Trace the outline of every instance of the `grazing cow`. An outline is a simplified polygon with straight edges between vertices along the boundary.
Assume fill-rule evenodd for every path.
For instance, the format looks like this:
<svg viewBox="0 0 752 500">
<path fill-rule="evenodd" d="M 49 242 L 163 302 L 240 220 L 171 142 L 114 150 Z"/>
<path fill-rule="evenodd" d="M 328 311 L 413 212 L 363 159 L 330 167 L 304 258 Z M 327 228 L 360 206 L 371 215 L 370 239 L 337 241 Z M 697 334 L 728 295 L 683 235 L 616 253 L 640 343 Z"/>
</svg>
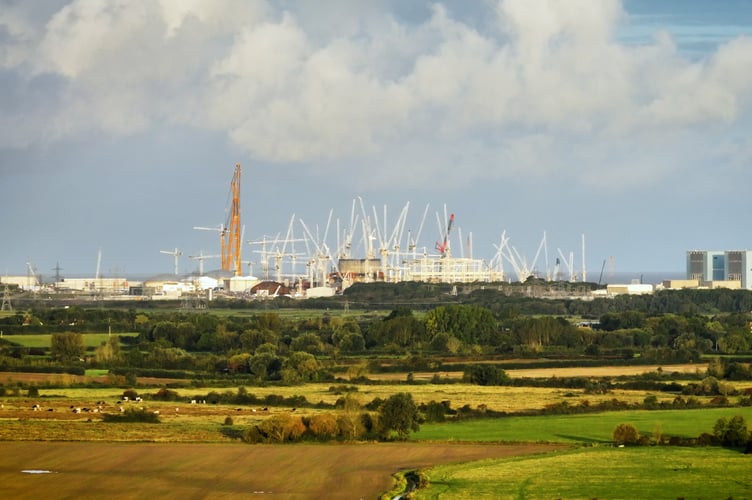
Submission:
<svg viewBox="0 0 752 500">
<path fill-rule="evenodd" d="M 158 415 L 160 414 L 160 411 L 159 410 L 155 410 L 154 409 L 153 414 Z"/>
<path fill-rule="evenodd" d="M 35 404 L 32 406 L 32 410 L 35 411 L 40 411 L 41 409 L 41 408 L 39 404 Z"/>
<path fill-rule="evenodd" d="M 196 400 L 194 399 L 190 401 L 190 404 L 196 404 Z"/>
</svg>

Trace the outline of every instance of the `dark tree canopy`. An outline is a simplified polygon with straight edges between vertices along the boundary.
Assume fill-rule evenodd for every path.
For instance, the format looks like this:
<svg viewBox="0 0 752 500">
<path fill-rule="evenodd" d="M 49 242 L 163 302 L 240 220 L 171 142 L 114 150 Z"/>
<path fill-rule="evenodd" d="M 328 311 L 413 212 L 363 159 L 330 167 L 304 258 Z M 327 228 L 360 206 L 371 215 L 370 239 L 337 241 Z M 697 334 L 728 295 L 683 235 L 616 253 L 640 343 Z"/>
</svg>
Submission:
<svg viewBox="0 0 752 500">
<path fill-rule="evenodd" d="M 77 361 L 82 358 L 85 352 L 85 348 L 82 334 L 76 333 L 56 333 L 51 335 L 51 354 L 53 358 L 66 363 Z"/>
<path fill-rule="evenodd" d="M 418 413 L 418 408 L 412 398 L 411 394 L 402 392 L 395 394 L 388 398 L 379 408 L 379 420 L 382 432 L 385 438 L 391 432 L 396 432 L 399 439 L 404 440 L 409 436 L 410 432 L 419 430 Z"/>
</svg>

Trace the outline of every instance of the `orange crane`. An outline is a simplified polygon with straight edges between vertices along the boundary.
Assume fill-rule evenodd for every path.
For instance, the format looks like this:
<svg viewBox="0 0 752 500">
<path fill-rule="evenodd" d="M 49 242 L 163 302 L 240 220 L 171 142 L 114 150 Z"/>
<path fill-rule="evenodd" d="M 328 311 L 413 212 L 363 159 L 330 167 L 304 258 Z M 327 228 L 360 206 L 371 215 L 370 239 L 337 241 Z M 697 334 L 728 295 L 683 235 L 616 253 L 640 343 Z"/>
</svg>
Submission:
<svg viewBox="0 0 752 500">
<path fill-rule="evenodd" d="M 449 237 L 454 221 L 455 216 L 452 212 L 450 215 L 447 227 L 444 238 L 442 243 L 436 242 L 436 248 L 439 252 L 442 257 L 446 256 L 446 252 L 448 248 L 449 244 Z"/>
<path fill-rule="evenodd" d="M 237 276 L 242 274 L 241 268 L 242 264 L 241 253 L 241 239 L 242 241 L 240 218 L 240 186 L 241 168 L 240 164 L 236 164 L 234 175 L 231 182 L 230 196 L 232 200 L 226 223 L 222 224 L 218 227 L 206 227 L 194 226 L 194 229 L 218 231 L 220 236 L 220 244 L 221 270 L 226 271 L 233 270 Z"/>
<path fill-rule="evenodd" d="M 236 277 L 242 274 L 241 268 L 242 264 L 241 253 L 241 236 L 240 213 L 240 188 L 241 166 L 238 162 L 235 167 L 235 172 L 231 182 L 232 205 L 228 217 L 227 231 L 222 233 L 222 270 L 234 270 Z M 225 232 L 230 240 L 225 244 Z"/>
</svg>

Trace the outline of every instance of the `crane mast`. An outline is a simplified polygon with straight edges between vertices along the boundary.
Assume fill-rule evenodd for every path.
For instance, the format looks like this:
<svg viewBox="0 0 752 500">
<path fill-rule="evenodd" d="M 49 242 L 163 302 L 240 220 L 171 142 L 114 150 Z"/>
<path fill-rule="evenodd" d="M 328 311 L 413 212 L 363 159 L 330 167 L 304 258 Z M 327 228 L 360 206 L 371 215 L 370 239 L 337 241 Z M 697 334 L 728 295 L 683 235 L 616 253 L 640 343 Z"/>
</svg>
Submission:
<svg viewBox="0 0 752 500">
<path fill-rule="evenodd" d="M 436 248 L 439 252 L 442 257 L 446 256 L 449 244 L 449 237 L 454 221 L 455 216 L 452 212 L 450 215 L 444 238 L 442 243 L 436 242 Z"/>
<path fill-rule="evenodd" d="M 231 182 L 231 187 L 232 203 L 228 217 L 227 230 L 222 232 L 222 259 L 221 264 L 222 270 L 234 270 L 236 276 L 242 275 L 241 242 L 240 201 L 240 189 L 241 167 L 239 163 L 235 165 L 235 172 Z"/>
</svg>

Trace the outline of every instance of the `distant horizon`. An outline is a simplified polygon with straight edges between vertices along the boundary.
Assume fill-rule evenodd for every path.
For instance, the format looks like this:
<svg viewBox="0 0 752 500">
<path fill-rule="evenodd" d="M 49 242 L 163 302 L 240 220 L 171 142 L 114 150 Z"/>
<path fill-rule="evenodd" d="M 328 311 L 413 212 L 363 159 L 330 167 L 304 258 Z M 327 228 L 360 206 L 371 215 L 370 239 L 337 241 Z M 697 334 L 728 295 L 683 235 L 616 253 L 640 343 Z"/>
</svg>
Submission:
<svg viewBox="0 0 752 500">
<path fill-rule="evenodd" d="M 682 271 L 615 271 L 611 273 L 604 271 L 602 283 L 628 283 L 642 277 L 644 282 L 656 284 L 669 279 L 686 279 L 686 270 Z M 100 273 L 100 279 L 125 279 L 135 281 L 143 281 L 151 278 L 173 276 L 177 279 L 198 276 L 198 273 L 190 271 L 176 275 L 170 272 L 114 274 Z M 96 279 L 94 274 L 76 273 L 69 275 L 61 272 L 61 279 Z M 36 273 L 37 277 L 42 276 L 42 284 L 54 283 L 54 274 Z M 588 271 L 588 282 L 597 284 L 600 271 L 596 273 Z M 29 275 L 26 273 L 5 273 L 0 276 L 0 283 L 3 276 L 22 277 Z M 220 269 L 206 270 L 203 275 L 222 272 Z M 266 280 L 262 276 L 252 275 L 262 281 Z M 569 281 L 565 278 L 558 281 Z"/>
</svg>

